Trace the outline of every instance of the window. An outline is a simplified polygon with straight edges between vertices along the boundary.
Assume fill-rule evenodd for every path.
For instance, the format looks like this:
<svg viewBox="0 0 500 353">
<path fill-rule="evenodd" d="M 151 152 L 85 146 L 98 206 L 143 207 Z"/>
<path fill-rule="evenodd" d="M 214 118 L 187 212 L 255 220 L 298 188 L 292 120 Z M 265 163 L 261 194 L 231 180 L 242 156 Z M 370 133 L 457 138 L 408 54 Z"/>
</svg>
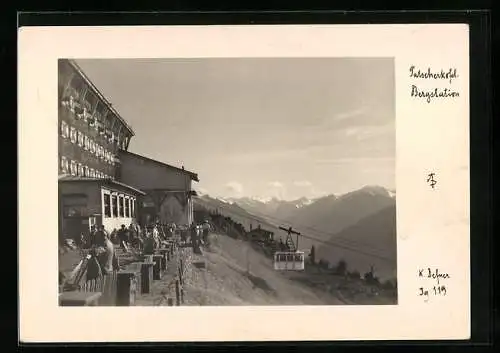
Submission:
<svg viewBox="0 0 500 353">
<path fill-rule="evenodd" d="M 124 217 L 124 197 L 123 195 L 119 195 L 119 217 Z"/>
<path fill-rule="evenodd" d="M 73 159 L 70 163 L 70 171 L 72 176 L 76 176 L 77 172 L 76 163 Z"/>
<path fill-rule="evenodd" d="M 92 168 L 90 168 L 90 176 L 91 178 L 95 178 L 95 170 Z"/>
<path fill-rule="evenodd" d="M 61 121 L 61 136 L 64 138 L 68 138 L 69 136 L 69 128 L 68 124 L 64 121 Z"/>
<path fill-rule="evenodd" d="M 73 127 L 71 127 L 70 132 L 70 139 L 72 143 L 76 143 L 77 141 L 77 133 L 75 128 Z"/>
<path fill-rule="evenodd" d="M 75 101 L 73 95 L 74 94 L 76 94 L 76 92 L 72 92 L 72 95 L 70 96 L 69 105 L 70 110 L 74 113 L 75 111 Z"/>
<path fill-rule="evenodd" d="M 81 147 L 85 146 L 84 145 L 84 137 L 82 132 L 78 131 L 78 145 Z"/>
<path fill-rule="evenodd" d="M 69 173 L 70 168 L 70 164 L 68 159 L 66 157 L 65 164 L 65 173 Z"/>
<path fill-rule="evenodd" d="M 88 166 L 85 166 L 84 169 L 84 176 L 86 177 L 90 177 L 90 171 Z"/>
<path fill-rule="evenodd" d="M 135 199 L 131 199 L 131 217 L 133 217 L 134 219 L 135 215 Z"/>
<path fill-rule="evenodd" d="M 61 167 L 60 165 L 61 171 L 62 173 L 66 174 L 68 173 L 67 162 L 67 158 L 63 156 L 61 156 Z"/>
<path fill-rule="evenodd" d="M 130 198 L 128 197 L 126 197 L 124 201 L 124 217 L 130 217 Z"/>
<path fill-rule="evenodd" d="M 110 216 L 111 218 L 111 197 L 109 193 L 105 193 L 103 196 L 104 204 L 104 216 L 109 218 Z"/>
<path fill-rule="evenodd" d="M 96 149 L 95 148 L 95 143 L 91 138 L 90 140 L 90 149 L 91 153 L 95 153 Z"/>
<path fill-rule="evenodd" d="M 78 165 L 78 175 L 80 176 L 84 176 L 84 169 L 82 164 L 80 162 Z"/>
<path fill-rule="evenodd" d="M 112 217 L 117 217 L 118 215 L 118 211 L 117 194 L 116 196 L 115 194 L 111 196 L 111 203 L 112 213 Z"/>
<path fill-rule="evenodd" d="M 88 136 L 84 135 L 84 149 L 87 150 L 89 149 L 89 140 Z"/>
<path fill-rule="evenodd" d="M 84 195 L 80 195 L 74 194 L 76 195 L 64 195 L 62 199 L 63 209 L 63 213 L 64 217 L 78 217 L 85 216 L 87 209 L 87 197 Z"/>
</svg>

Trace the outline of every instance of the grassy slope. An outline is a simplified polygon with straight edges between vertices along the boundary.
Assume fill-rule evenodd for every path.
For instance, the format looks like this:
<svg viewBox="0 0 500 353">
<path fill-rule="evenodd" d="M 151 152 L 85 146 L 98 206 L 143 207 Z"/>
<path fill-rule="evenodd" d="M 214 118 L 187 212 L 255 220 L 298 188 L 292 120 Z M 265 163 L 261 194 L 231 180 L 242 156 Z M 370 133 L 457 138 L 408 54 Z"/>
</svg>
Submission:
<svg viewBox="0 0 500 353">
<path fill-rule="evenodd" d="M 272 264 L 272 260 L 257 251 L 247 242 L 230 238 L 226 236 L 213 234 L 211 248 L 198 258 L 206 262 L 206 269 L 199 269 L 192 267 L 191 278 L 186 281 L 186 305 L 325 305 L 352 304 L 356 302 L 362 305 L 364 300 L 359 296 L 354 298 L 350 287 L 361 286 L 352 283 L 348 289 L 341 279 L 331 275 L 324 276 L 320 274 L 314 277 L 320 285 L 315 285 L 309 274 L 285 273 L 274 271 Z M 387 304 L 388 302 L 382 298 L 370 298 L 371 304 Z M 329 290 L 320 287 L 324 284 L 326 279 L 329 284 Z M 341 293 L 337 290 L 339 286 L 346 289 Z"/>
</svg>

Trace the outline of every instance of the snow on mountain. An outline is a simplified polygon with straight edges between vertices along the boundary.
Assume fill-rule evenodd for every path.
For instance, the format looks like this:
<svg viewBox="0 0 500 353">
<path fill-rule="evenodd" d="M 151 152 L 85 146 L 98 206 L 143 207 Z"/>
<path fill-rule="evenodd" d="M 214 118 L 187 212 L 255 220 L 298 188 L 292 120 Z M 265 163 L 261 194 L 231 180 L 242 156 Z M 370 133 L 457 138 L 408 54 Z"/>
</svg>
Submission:
<svg viewBox="0 0 500 353">
<path fill-rule="evenodd" d="M 230 200 L 224 198 L 220 198 L 220 197 L 218 198 L 214 198 L 217 200 L 230 205 L 234 204 L 234 202 Z"/>
</svg>

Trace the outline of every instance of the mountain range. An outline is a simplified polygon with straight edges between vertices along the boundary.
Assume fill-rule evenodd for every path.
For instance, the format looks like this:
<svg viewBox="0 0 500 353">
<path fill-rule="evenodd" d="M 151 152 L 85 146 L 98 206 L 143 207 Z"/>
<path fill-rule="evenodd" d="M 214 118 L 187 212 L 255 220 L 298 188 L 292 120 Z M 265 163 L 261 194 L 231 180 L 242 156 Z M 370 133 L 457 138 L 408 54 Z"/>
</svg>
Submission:
<svg viewBox="0 0 500 353">
<path fill-rule="evenodd" d="M 315 245 L 316 260 L 323 259 L 334 265 L 341 259 L 346 261 L 349 267 L 363 273 L 368 271 L 372 264 L 378 277 L 386 278 L 395 276 L 396 266 L 396 199 L 395 192 L 379 186 L 366 186 L 360 189 L 341 195 L 329 195 L 314 199 L 301 198 L 296 200 L 260 199 L 247 197 L 227 199 L 217 199 L 204 194 L 195 201 L 207 209 L 215 209 L 241 223 L 248 229 L 251 223 L 254 227 L 257 223 L 275 233 L 278 240 L 281 236 L 284 241 L 287 234 L 277 228 L 280 226 L 291 227 L 304 235 L 299 238 L 299 249 L 307 252 Z"/>
</svg>

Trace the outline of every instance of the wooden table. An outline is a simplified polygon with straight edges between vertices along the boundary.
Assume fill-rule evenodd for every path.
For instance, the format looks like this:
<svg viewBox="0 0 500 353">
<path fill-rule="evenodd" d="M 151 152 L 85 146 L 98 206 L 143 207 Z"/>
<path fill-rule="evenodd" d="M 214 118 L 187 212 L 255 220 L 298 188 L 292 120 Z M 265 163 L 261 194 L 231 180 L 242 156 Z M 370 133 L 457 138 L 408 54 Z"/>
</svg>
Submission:
<svg viewBox="0 0 500 353">
<path fill-rule="evenodd" d="M 102 292 L 95 292 L 73 291 L 69 291 L 67 292 L 62 292 L 59 296 L 59 302 L 61 306 L 97 306 L 99 298 L 102 296 Z"/>
</svg>

